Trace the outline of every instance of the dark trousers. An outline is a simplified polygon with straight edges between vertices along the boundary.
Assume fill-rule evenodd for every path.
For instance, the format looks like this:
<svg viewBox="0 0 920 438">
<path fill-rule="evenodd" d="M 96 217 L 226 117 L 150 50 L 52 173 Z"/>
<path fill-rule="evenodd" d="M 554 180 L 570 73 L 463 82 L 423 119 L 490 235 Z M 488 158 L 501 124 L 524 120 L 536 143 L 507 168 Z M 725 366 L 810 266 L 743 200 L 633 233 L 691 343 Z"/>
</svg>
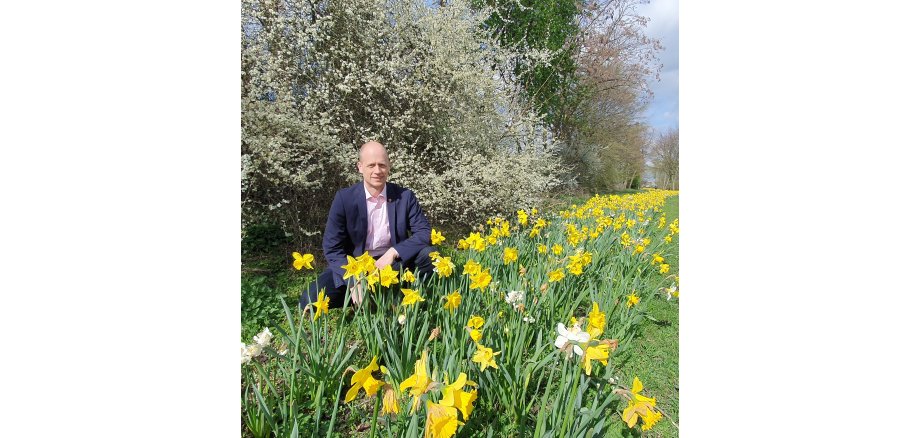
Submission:
<svg viewBox="0 0 920 438">
<path fill-rule="evenodd" d="M 319 291 L 324 290 L 329 298 L 329 308 L 343 308 L 347 286 L 335 287 L 332 270 L 327 268 L 320 274 L 314 282 L 310 284 L 307 290 L 303 291 L 300 300 L 300 306 L 301 310 L 312 303 L 316 302 Z M 432 275 L 434 267 L 429 254 L 435 250 L 434 246 L 429 246 L 422 249 L 417 256 L 410 260 L 397 260 L 390 266 L 395 270 L 399 271 L 401 268 L 407 270 L 412 270 L 418 282 L 424 281 Z"/>
</svg>

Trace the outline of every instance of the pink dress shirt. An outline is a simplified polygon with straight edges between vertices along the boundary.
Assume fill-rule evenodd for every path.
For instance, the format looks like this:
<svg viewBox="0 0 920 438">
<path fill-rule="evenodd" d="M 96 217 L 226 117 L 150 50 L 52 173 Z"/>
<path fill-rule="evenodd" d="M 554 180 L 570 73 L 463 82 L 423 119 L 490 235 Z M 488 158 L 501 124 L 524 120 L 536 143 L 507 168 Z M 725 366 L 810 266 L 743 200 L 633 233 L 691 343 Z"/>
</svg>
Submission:
<svg viewBox="0 0 920 438">
<path fill-rule="evenodd" d="M 382 255 L 392 246 L 387 210 L 386 187 L 375 197 L 370 194 L 366 186 L 365 187 L 368 223 L 368 228 L 365 248 L 372 257 L 378 257 Z"/>
</svg>

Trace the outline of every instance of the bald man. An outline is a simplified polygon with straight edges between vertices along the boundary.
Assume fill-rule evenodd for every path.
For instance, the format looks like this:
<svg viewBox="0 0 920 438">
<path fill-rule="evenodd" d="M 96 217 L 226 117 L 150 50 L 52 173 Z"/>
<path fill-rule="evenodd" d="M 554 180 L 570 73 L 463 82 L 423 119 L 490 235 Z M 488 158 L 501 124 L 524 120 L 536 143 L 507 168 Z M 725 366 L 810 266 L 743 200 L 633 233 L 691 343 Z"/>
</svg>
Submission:
<svg viewBox="0 0 920 438">
<path fill-rule="evenodd" d="M 357 168 L 364 181 L 338 191 L 332 203 L 323 238 L 323 251 L 329 266 L 301 296 L 300 305 L 302 309 L 317 300 L 318 291 L 325 290 L 330 299 L 330 307 L 343 307 L 347 285 L 343 277 L 348 254 L 356 258 L 366 251 L 376 260 L 375 265 L 379 270 L 390 264 L 395 271 L 401 268 L 415 271 L 416 276 L 421 279 L 431 275 L 433 268 L 429 255 L 435 249 L 431 245 L 431 227 L 413 192 L 387 181 L 390 169 L 390 162 L 385 148 L 380 142 L 370 141 L 360 147 Z M 351 297 L 354 304 L 361 304 L 364 294 L 360 284 L 353 285 Z"/>
</svg>

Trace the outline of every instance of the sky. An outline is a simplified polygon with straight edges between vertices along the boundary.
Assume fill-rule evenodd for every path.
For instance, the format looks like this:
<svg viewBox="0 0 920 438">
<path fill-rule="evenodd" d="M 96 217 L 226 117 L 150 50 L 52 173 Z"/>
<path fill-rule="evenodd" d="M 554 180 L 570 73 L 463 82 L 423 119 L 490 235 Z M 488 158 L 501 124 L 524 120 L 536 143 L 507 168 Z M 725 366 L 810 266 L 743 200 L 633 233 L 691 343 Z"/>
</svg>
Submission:
<svg viewBox="0 0 920 438">
<path fill-rule="evenodd" d="M 641 5 L 636 9 L 639 14 L 650 18 L 646 31 L 647 35 L 660 41 L 665 48 L 657 54 L 663 66 L 660 75 L 660 82 L 656 82 L 654 78 L 650 78 L 651 88 L 654 94 L 653 99 L 646 111 L 646 119 L 656 132 L 662 133 L 671 128 L 679 128 L 678 89 L 679 56 L 678 19 L 678 0 L 651 0 L 649 4 Z"/>
</svg>

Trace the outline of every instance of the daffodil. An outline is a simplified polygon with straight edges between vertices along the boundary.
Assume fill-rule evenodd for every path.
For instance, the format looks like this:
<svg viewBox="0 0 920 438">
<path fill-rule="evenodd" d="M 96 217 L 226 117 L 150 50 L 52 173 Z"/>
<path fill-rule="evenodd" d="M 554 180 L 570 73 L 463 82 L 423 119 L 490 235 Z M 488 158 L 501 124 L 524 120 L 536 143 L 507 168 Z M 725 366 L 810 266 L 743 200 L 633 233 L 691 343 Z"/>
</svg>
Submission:
<svg viewBox="0 0 920 438">
<path fill-rule="evenodd" d="M 375 395 L 385 382 L 376 379 L 372 376 L 372 372 L 378 370 L 377 358 L 375 355 L 370 364 L 366 367 L 358 371 L 352 376 L 351 381 L 352 386 L 346 394 L 345 401 L 347 403 L 355 399 L 358 394 L 360 389 L 363 388 L 368 396 Z"/>
<path fill-rule="evenodd" d="M 556 269 L 558 270 L 551 271 L 549 274 L 549 282 L 556 282 L 562 280 L 565 276 L 564 272 L 560 269 Z"/>
<path fill-rule="evenodd" d="M 492 277 L 488 269 L 484 269 L 471 278 L 470 289 L 478 289 L 483 290 L 491 283 Z"/>
<path fill-rule="evenodd" d="M 547 250 L 547 246 L 544 244 L 539 244 L 537 247 L 538 253 L 541 254 L 546 254 L 548 249 Z"/>
<path fill-rule="evenodd" d="M 627 303 L 626 301 L 627 308 L 630 308 L 635 305 L 639 303 L 640 299 L 641 298 L 634 294 L 636 293 L 633 293 L 628 296 L 627 297 Z"/>
<path fill-rule="evenodd" d="M 412 289 L 407 289 L 403 288 L 401 290 L 404 295 L 401 305 L 406 306 L 412 305 L 425 300 L 418 292 Z"/>
<path fill-rule="evenodd" d="M 427 402 L 427 412 L 425 430 L 425 438 L 449 438 L 455 435 L 460 424 L 457 418 L 457 409 L 453 407 L 444 406 L 432 403 L 429 399 Z"/>
<path fill-rule="evenodd" d="M 397 393 L 391 385 L 387 384 L 384 388 L 383 405 L 383 411 L 384 415 L 391 414 L 399 414 L 400 410 L 399 411 L 398 397 Z"/>
<path fill-rule="evenodd" d="M 433 228 L 432 227 L 431 234 L 431 241 L 433 245 L 437 245 L 444 241 L 445 237 L 439 232 Z"/>
<path fill-rule="evenodd" d="M 591 338 L 596 338 L 602 334 L 606 323 L 606 315 L 602 312 L 599 311 L 599 307 L 597 302 L 593 302 L 593 308 L 588 317 L 588 325 L 587 332 L 590 334 Z"/>
<path fill-rule="evenodd" d="M 482 334 L 480 330 L 467 328 L 470 337 L 474 342 L 478 344 L 482 337 Z"/>
<path fill-rule="evenodd" d="M 481 328 L 484 324 L 485 320 L 481 316 L 473 315 L 468 319 L 467 326 L 468 327 L 475 329 Z"/>
<path fill-rule="evenodd" d="M 439 277 L 449 277 L 452 273 L 455 266 L 452 262 L 450 257 L 439 257 L 434 263 L 434 271 L 438 273 Z"/>
<path fill-rule="evenodd" d="M 317 301 L 312 304 L 316 309 L 313 320 L 315 321 L 321 314 L 329 312 L 329 303 L 330 299 L 325 293 L 324 289 L 318 293 Z"/>
<path fill-rule="evenodd" d="M 464 266 L 463 274 L 473 276 L 477 274 L 482 270 L 482 266 L 476 261 L 472 259 L 468 259 Z"/>
<path fill-rule="evenodd" d="M 387 264 L 380 272 L 380 284 L 384 287 L 388 287 L 399 282 L 399 274 L 397 271 L 393 270 L 391 266 Z"/>
<path fill-rule="evenodd" d="M 294 259 L 293 263 L 293 267 L 298 270 L 301 270 L 302 268 L 313 269 L 312 264 L 314 260 L 314 256 L 311 254 L 306 254 L 302 255 L 297 252 L 293 252 L 292 255 Z"/>
<path fill-rule="evenodd" d="M 592 360 L 597 360 L 606 366 L 608 362 L 610 346 L 608 342 L 604 341 L 590 341 L 584 350 L 585 352 L 583 359 L 583 365 L 586 375 L 591 375 L 592 371 Z"/>
<path fill-rule="evenodd" d="M 365 251 L 362 255 L 355 259 L 357 263 L 359 263 L 365 274 L 365 275 L 369 275 L 376 270 L 375 262 L 374 258 L 370 255 L 368 251 Z"/>
<path fill-rule="evenodd" d="M 516 248 L 506 247 L 503 252 L 503 263 L 507 265 L 511 262 L 518 260 L 518 252 Z"/>
<path fill-rule="evenodd" d="M 526 226 L 528 222 L 528 217 L 527 213 L 523 210 L 519 210 L 517 213 L 518 219 L 518 223 L 523 226 Z"/>
<path fill-rule="evenodd" d="M 417 360 L 414 367 L 414 374 L 410 376 L 402 382 L 399 387 L 400 391 L 405 391 L 407 388 L 413 397 L 413 403 L 411 409 L 413 413 L 417 410 L 420 399 L 420 397 L 428 391 L 429 385 L 434 382 L 429 379 L 427 371 L 427 351 L 423 351 L 421 359 Z"/>
<path fill-rule="evenodd" d="M 571 329 L 566 328 L 562 323 L 557 323 L 557 333 L 559 334 L 554 343 L 555 347 L 558 348 L 566 353 L 567 357 L 571 357 L 573 352 L 579 356 L 583 356 L 584 352 L 580 345 L 588 342 L 590 338 L 590 334 L 582 331 L 576 325 Z"/>
<path fill-rule="evenodd" d="M 664 261 L 664 259 L 660 254 L 656 253 L 654 253 L 651 261 L 652 265 L 665 262 Z"/>
<path fill-rule="evenodd" d="M 416 279 L 414 275 L 411 270 L 407 270 L 403 272 L 402 281 L 408 283 L 413 283 Z"/>
<path fill-rule="evenodd" d="M 446 301 L 444 307 L 452 313 L 456 309 L 458 308 L 461 302 L 461 296 L 458 289 L 453 292 L 453 293 L 448 295 L 442 298 Z"/>
<path fill-rule="evenodd" d="M 558 244 L 554 244 L 552 247 L 552 251 L 554 255 L 559 255 L 563 252 L 563 248 L 562 246 Z"/>
<path fill-rule="evenodd" d="M 669 272 L 670 265 L 663 263 L 660 266 L 660 271 L 659 271 L 661 274 L 665 274 Z"/>
<path fill-rule="evenodd" d="M 630 400 L 627 407 L 622 414 L 622 418 L 627 424 L 629 428 L 634 427 L 640 417 L 643 421 L 642 430 L 648 430 L 662 418 L 662 414 L 655 409 L 656 402 L 655 398 L 647 397 L 639 393 L 643 390 L 642 382 L 635 376 L 632 388 L 629 394 Z"/>
<path fill-rule="evenodd" d="M 467 380 L 467 374 L 461 372 L 455 382 L 450 383 L 447 374 L 445 373 L 444 387 L 442 389 L 443 398 L 438 403 L 439 405 L 458 408 L 464 420 L 468 421 L 473 407 L 473 403 L 476 399 L 478 395 L 478 391 L 474 389 L 470 392 L 463 391 L 464 386 L 468 384 L 475 386 L 475 383 Z"/>
<path fill-rule="evenodd" d="M 473 356 L 472 361 L 475 363 L 479 363 L 480 367 L 480 371 L 484 371 L 486 367 L 490 366 L 497 369 L 497 365 L 495 359 L 501 352 L 493 352 L 492 348 L 485 347 L 481 344 L 477 344 L 477 352 Z"/>
<path fill-rule="evenodd" d="M 347 254 L 347 265 L 340 266 L 346 271 L 342 279 L 346 280 L 353 277 L 357 279 L 364 271 L 364 267 L 363 264 L 353 257 Z"/>
</svg>

